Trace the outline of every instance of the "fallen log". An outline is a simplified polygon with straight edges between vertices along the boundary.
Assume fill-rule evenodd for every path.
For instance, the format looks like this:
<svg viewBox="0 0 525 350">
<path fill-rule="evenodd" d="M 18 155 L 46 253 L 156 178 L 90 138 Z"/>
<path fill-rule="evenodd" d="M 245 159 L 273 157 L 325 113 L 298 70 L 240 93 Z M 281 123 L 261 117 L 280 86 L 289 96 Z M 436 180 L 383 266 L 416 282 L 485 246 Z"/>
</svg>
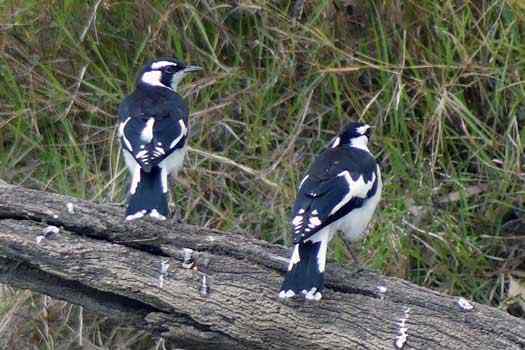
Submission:
<svg viewBox="0 0 525 350">
<path fill-rule="evenodd" d="M 123 209 L 116 206 L 94 203 L 66 196 L 0 184 L 0 283 L 28 289 L 71 302 L 163 337 L 174 345 L 194 349 L 497 349 L 525 349 L 525 321 L 511 316 L 503 311 L 417 286 L 409 282 L 368 271 L 351 271 L 331 264 L 327 271 L 326 281 L 327 287 L 320 303 L 294 300 L 283 303 L 276 296 L 286 268 L 289 252 L 287 248 L 238 235 L 169 221 L 163 222 L 147 220 L 125 223 Z M 186 259 L 191 251 L 192 262 Z"/>
</svg>

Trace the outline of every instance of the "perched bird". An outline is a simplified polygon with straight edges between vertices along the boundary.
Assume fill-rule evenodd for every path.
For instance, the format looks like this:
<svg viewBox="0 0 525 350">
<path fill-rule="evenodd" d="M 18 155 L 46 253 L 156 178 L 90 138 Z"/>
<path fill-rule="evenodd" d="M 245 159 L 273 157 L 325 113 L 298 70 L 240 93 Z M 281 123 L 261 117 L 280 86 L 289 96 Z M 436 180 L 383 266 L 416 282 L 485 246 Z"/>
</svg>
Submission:
<svg viewBox="0 0 525 350">
<path fill-rule="evenodd" d="M 198 66 L 187 65 L 177 59 L 157 59 L 146 64 L 139 75 L 134 92 L 124 98 L 119 107 L 119 125 L 118 130 L 125 162 L 131 174 L 131 183 L 129 191 L 129 201 L 126 214 L 126 220 L 133 220 L 148 215 L 156 219 L 163 220 L 169 215 L 168 202 L 168 174 L 175 174 L 182 166 L 185 153 L 188 134 L 188 108 L 182 98 L 176 91 L 179 83 L 188 73 L 202 69 Z"/>
<path fill-rule="evenodd" d="M 287 273 L 279 294 L 280 298 L 286 299 L 299 294 L 310 300 L 321 300 L 322 294 L 328 244 L 337 231 L 343 231 L 345 242 L 354 242 L 362 237 L 380 199 L 382 187 L 381 174 L 377 163 L 367 146 L 371 131 L 370 126 L 362 123 L 350 123 L 339 136 L 335 138 L 323 152 L 317 157 L 299 186 L 297 197 L 292 212 L 293 241 L 294 246 Z"/>
</svg>

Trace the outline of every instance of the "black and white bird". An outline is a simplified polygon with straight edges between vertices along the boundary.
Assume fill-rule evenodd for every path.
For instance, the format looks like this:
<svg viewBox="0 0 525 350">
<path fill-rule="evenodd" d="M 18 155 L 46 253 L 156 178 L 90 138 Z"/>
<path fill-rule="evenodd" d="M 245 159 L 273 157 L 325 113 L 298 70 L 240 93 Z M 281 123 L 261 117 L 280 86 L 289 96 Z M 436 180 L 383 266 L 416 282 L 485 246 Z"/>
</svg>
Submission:
<svg viewBox="0 0 525 350">
<path fill-rule="evenodd" d="M 278 296 L 284 299 L 299 295 L 311 300 L 320 300 L 322 295 L 328 243 L 338 231 L 343 231 L 345 241 L 351 243 L 365 236 L 365 230 L 373 214 L 380 199 L 382 187 L 380 168 L 367 146 L 371 130 L 370 126 L 362 123 L 350 123 L 339 136 L 335 138 L 323 152 L 314 161 L 307 174 L 300 183 L 296 200 L 292 212 L 292 222 L 294 248 L 289 264 L 288 271 Z"/>
<path fill-rule="evenodd" d="M 186 143 L 188 135 L 188 108 L 182 98 L 177 92 L 178 84 L 188 73 L 202 69 L 198 66 L 187 65 L 177 59 L 165 58 L 151 61 L 144 66 L 137 80 L 135 91 L 131 94 L 125 97 L 119 107 L 119 125 L 118 130 L 125 162 L 131 174 L 131 182 L 129 190 L 129 201 L 126 214 L 126 220 L 133 220 L 148 215 L 156 219 L 163 220 L 169 216 L 168 199 L 168 175 L 175 175 L 182 166 L 186 150 Z"/>
</svg>

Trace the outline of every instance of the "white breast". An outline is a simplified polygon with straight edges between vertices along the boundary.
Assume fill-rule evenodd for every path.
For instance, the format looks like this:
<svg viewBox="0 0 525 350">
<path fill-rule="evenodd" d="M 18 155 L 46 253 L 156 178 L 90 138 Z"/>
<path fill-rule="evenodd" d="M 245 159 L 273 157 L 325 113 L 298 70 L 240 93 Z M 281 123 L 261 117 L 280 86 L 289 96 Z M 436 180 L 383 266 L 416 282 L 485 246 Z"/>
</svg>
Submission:
<svg viewBox="0 0 525 350">
<path fill-rule="evenodd" d="M 181 148 L 174 151 L 167 157 L 159 163 L 159 167 L 166 170 L 168 174 L 172 174 L 175 176 L 182 167 L 187 147 L 185 146 Z"/>
</svg>

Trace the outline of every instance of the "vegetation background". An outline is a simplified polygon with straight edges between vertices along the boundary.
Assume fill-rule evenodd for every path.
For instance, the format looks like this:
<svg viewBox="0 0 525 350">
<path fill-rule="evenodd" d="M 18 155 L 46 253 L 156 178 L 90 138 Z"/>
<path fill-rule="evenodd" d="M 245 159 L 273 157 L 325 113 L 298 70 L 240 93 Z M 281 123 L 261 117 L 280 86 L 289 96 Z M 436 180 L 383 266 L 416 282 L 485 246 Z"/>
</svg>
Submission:
<svg viewBox="0 0 525 350">
<path fill-rule="evenodd" d="M 371 147 L 382 164 L 385 181 L 383 201 L 368 238 L 358 248 L 362 260 L 369 267 L 448 294 L 459 295 L 504 309 L 517 316 L 524 316 L 525 240 L 524 204 L 525 186 L 525 2 L 518 0 L 367 0 L 268 1 L 254 0 L 133 1 L 129 0 L 1 0 L 0 11 L 0 178 L 7 182 L 103 202 L 122 203 L 126 193 L 126 173 L 115 134 L 116 109 L 123 96 L 134 88 L 135 73 L 149 58 L 168 55 L 205 67 L 205 71 L 185 81 L 181 91 L 191 107 L 191 148 L 175 188 L 178 215 L 187 223 L 225 230 L 289 245 L 289 212 L 297 186 L 313 158 L 349 120 L 363 120 L 376 126 Z M 75 349 L 81 336 L 84 349 L 150 349 L 163 347 L 147 335 L 57 300 L 4 286 L 0 288 L 0 349 Z M 341 264 L 348 263 L 343 245 L 337 242 L 331 246 L 330 256 Z"/>
</svg>

